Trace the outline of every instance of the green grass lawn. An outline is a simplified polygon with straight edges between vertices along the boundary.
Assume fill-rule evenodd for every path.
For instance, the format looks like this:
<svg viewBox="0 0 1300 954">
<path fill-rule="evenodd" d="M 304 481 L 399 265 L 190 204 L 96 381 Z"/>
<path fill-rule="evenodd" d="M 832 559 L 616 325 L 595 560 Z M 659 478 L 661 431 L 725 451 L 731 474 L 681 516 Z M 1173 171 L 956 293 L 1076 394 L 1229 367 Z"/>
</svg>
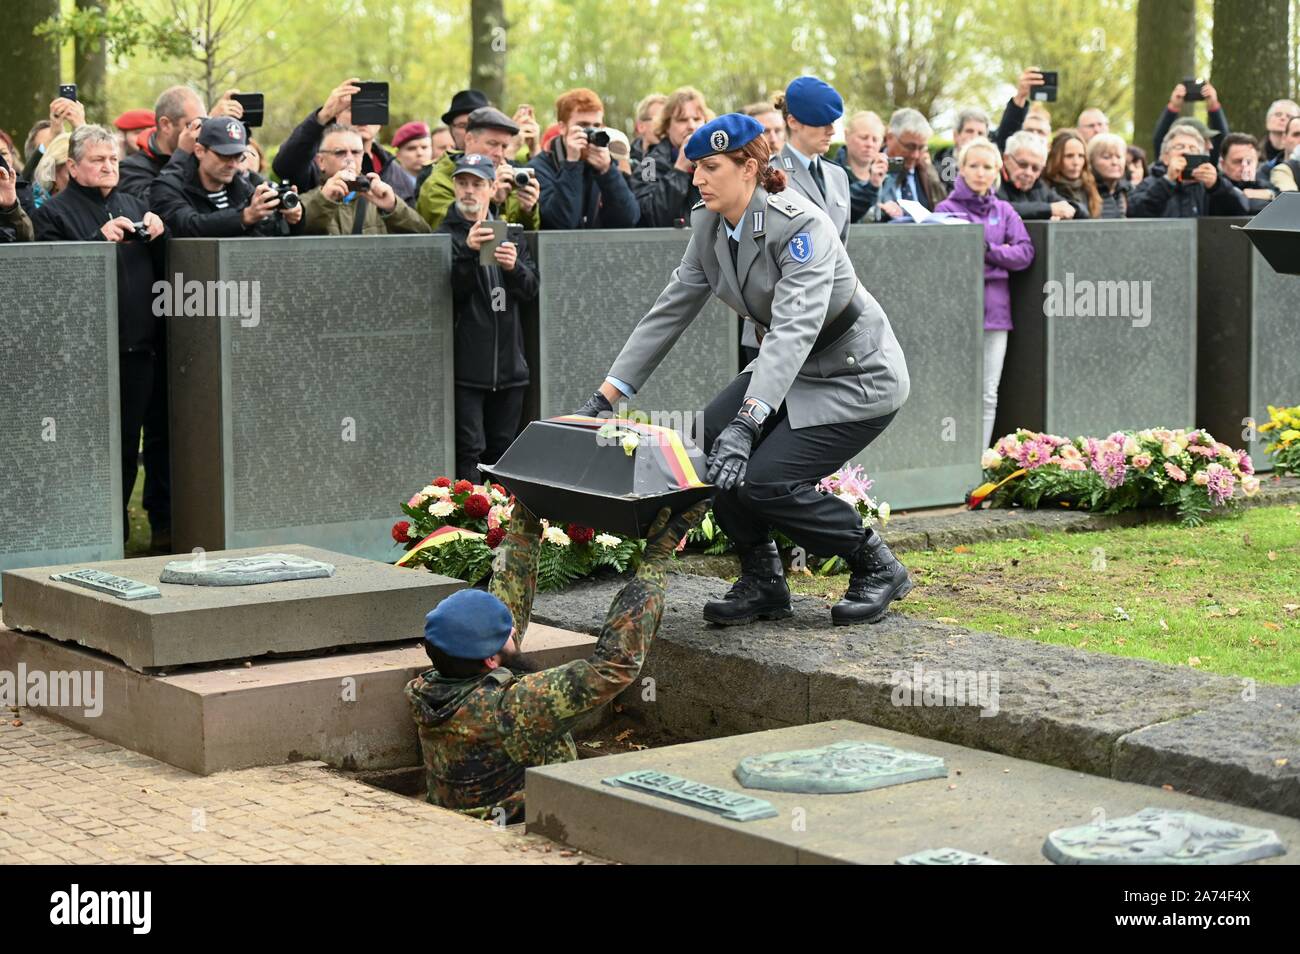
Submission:
<svg viewBox="0 0 1300 954">
<path fill-rule="evenodd" d="M 1272 683 L 1300 683 L 1300 507 L 1256 507 L 1237 517 L 1216 519 L 1195 530 L 1160 524 L 1104 532 L 1040 534 L 1035 538 L 901 554 L 917 585 L 905 599 L 892 605 L 897 611 L 981 630 L 1124 656 L 1139 657 Z M 812 577 L 793 575 L 790 583 L 796 592 L 834 599 L 842 596 L 847 576 Z"/>
<path fill-rule="evenodd" d="M 142 499 L 144 480 L 144 469 L 139 467 L 128 509 L 128 517 L 130 525 L 130 537 L 125 545 L 125 557 L 134 557 L 148 555 L 151 542 L 151 532 L 147 516 L 143 508 Z"/>
</svg>

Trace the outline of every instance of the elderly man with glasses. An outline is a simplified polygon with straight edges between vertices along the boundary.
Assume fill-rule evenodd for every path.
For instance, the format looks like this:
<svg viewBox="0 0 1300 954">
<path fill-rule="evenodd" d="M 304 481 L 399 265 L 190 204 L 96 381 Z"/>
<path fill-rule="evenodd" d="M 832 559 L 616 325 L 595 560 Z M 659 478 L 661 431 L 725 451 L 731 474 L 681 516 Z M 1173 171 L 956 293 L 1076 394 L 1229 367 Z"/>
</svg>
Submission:
<svg viewBox="0 0 1300 954">
<path fill-rule="evenodd" d="M 390 185 L 382 180 L 377 172 L 362 172 L 362 159 L 365 149 L 361 135 L 353 126 L 332 125 L 325 130 L 316 160 L 321 185 L 301 197 L 307 220 L 306 234 L 321 235 L 427 233 L 431 230 L 418 214 L 397 196 Z"/>
<path fill-rule="evenodd" d="M 1041 179 L 1047 156 L 1047 145 L 1038 134 L 1022 129 L 1007 140 L 1002 173 L 1003 182 L 996 196 L 1009 202 L 1023 220 L 1065 220 L 1088 217 L 1082 205 L 1066 199 Z"/>
<path fill-rule="evenodd" d="M 901 169 L 890 171 L 880 187 L 879 204 L 867 213 L 867 220 L 882 221 L 905 218 L 906 214 L 901 204 L 902 200 L 917 201 L 929 211 L 947 195 L 947 189 L 930 160 L 928 144 L 933 132 L 931 125 L 919 111 L 903 107 L 891 115 L 885 138 L 885 155 L 893 167 L 901 159 Z"/>
</svg>

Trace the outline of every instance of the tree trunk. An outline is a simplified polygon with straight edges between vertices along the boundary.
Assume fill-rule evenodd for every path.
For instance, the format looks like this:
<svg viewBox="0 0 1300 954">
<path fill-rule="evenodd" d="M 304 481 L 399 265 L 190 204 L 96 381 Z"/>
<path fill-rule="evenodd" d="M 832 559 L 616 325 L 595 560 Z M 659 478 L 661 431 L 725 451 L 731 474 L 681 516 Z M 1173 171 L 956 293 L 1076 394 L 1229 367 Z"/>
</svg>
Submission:
<svg viewBox="0 0 1300 954">
<path fill-rule="evenodd" d="M 1212 79 L 1233 129 L 1265 137 L 1264 123 L 1268 107 L 1274 100 L 1286 97 L 1290 88 L 1288 39 L 1290 35 L 1289 0 L 1215 0 L 1212 36 L 1213 52 Z"/>
<path fill-rule="evenodd" d="M 11 133 L 21 151 L 27 131 L 35 121 L 49 116 L 49 102 L 57 97 L 60 78 L 59 50 L 53 43 L 32 35 L 33 29 L 43 21 L 59 14 L 59 0 L 14 0 L 5 5 L 3 38 L 0 42 L 0 60 L 4 65 L 4 81 L 0 83 L 0 127 Z"/>
<path fill-rule="evenodd" d="M 75 46 L 75 71 L 79 100 L 86 105 L 87 119 L 92 122 L 99 121 L 106 122 L 111 119 L 105 113 L 107 105 L 106 76 L 106 52 L 104 41 L 89 42 L 77 39 Z M 79 10 L 97 9 L 103 11 L 105 0 L 75 0 Z"/>
<path fill-rule="evenodd" d="M 1138 0 L 1135 75 L 1134 126 L 1133 143 L 1150 150 L 1152 136 L 1174 86 L 1195 73 L 1195 0 Z M 1149 156 L 1150 161 L 1155 161 L 1158 156 Z M 1190 108 L 1184 107 L 1184 113 L 1190 113 Z"/>
<path fill-rule="evenodd" d="M 470 86 L 483 91 L 491 102 L 500 108 L 504 108 L 504 88 L 506 72 L 506 25 L 504 0 L 471 0 L 471 17 L 472 51 Z"/>
</svg>

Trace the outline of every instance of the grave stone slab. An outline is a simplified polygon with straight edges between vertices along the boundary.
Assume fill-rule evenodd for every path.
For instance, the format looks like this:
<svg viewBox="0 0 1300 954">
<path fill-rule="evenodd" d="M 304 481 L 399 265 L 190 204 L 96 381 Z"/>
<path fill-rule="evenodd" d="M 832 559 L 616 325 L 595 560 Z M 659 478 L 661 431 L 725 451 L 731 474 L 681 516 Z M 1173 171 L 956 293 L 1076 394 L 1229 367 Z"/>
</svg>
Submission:
<svg viewBox="0 0 1300 954">
<path fill-rule="evenodd" d="M 451 473 L 454 457 L 454 386 L 449 237 L 436 235 L 402 235 L 376 242 L 366 237 L 292 237 L 269 242 L 256 239 L 188 239 L 169 242 L 169 273 L 189 281 L 257 283 L 259 308 L 257 318 L 186 317 L 169 319 L 169 379 L 172 446 L 173 542 L 178 552 L 271 546 L 290 541 L 374 559 L 396 558 L 389 531 L 402 501 L 437 474 Z"/>
<path fill-rule="evenodd" d="M 526 823 L 529 831 L 605 858 L 630 863 L 894 864 L 898 859 L 941 846 L 959 846 L 963 852 L 1012 864 L 1048 864 L 1041 848 L 1049 832 L 1090 822 L 1099 810 L 1118 819 L 1150 806 L 1211 816 L 1231 823 L 1273 830 L 1283 843 L 1294 843 L 1300 832 L 1299 820 L 903 734 L 851 721 L 834 721 L 719 738 L 529 769 L 526 775 Z M 861 740 L 944 759 L 950 775 L 872 791 L 831 794 L 762 791 L 777 813 L 774 817 L 742 822 L 655 795 L 605 784 L 604 779 L 640 771 L 681 777 L 717 789 L 735 788 L 733 770 L 741 759 L 756 752 L 780 752 L 821 747 L 845 740 Z M 1259 864 L 1295 864 L 1298 852 L 1258 860 Z"/>
<path fill-rule="evenodd" d="M 120 558 L 123 552 L 117 311 L 115 251 L 108 243 L 11 243 L 0 246 L 0 445 L 4 450 L 0 473 L 0 570 Z"/>
<path fill-rule="evenodd" d="M 863 465 L 874 483 L 871 493 L 896 509 L 958 503 L 982 480 L 978 462 L 982 449 L 983 231 L 977 224 L 896 226 L 850 225 L 847 248 L 859 280 L 881 305 L 902 348 L 912 384 L 909 398 L 884 433 L 852 462 Z"/>
<path fill-rule="evenodd" d="M 172 556 L 104 562 L 92 568 L 158 587 L 160 598 L 130 602 L 49 578 L 53 575 L 82 568 L 72 565 L 7 571 L 4 616 L 9 627 L 37 632 L 100 651 L 142 671 L 276 654 L 300 653 L 405 640 L 422 635 L 424 615 L 444 597 L 465 585 L 462 581 L 296 544 L 274 549 L 336 566 L 335 576 L 247 586 L 202 587 L 162 582 L 161 572 Z M 207 553 L 208 560 L 261 555 L 263 548 Z"/>
<path fill-rule="evenodd" d="M 1044 855 L 1057 864 L 1070 865 L 1122 864 L 1127 865 L 1182 865 L 1237 864 L 1284 854 L 1286 850 L 1274 831 L 1234 823 L 1225 819 L 1190 812 L 1148 807 L 1130 816 L 1054 831 L 1049 834 L 1043 846 Z"/>
</svg>

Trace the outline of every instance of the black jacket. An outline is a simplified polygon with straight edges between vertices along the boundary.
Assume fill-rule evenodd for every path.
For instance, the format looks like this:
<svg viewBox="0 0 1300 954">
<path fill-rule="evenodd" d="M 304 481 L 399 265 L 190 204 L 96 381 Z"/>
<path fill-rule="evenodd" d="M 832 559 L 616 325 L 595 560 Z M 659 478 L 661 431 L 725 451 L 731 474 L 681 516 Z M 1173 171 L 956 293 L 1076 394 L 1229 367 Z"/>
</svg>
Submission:
<svg viewBox="0 0 1300 954">
<path fill-rule="evenodd" d="M 238 173 L 226 188 L 229 207 L 223 210 L 217 209 L 208 197 L 208 190 L 200 183 L 198 160 L 193 155 L 178 151 L 155 180 L 151 189 L 151 209 L 163 219 L 172 237 L 181 238 L 206 237 L 271 237 L 302 233 L 305 225 L 305 215 L 293 229 L 277 214 L 246 228 L 241 217 L 256 188 L 264 180 L 254 173 Z"/>
<path fill-rule="evenodd" d="M 1133 187 L 1130 181 L 1125 176 L 1116 181 L 1115 188 L 1108 191 L 1106 185 L 1099 181 L 1097 185 L 1102 201 L 1100 219 L 1127 217 L 1127 211 Z"/>
<path fill-rule="evenodd" d="M 1209 154 L 1216 165 L 1219 160 L 1219 143 L 1230 131 L 1225 110 L 1207 111 L 1207 125 L 1219 134 L 1210 139 Z M 1166 107 L 1162 112 L 1153 136 L 1154 148 L 1152 156 L 1159 156 L 1164 138 L 1175 122 L 1182 117 L 1180 113 L 1172 112 Z"/>
<path fill-rule="evenodd" d="M 163 319 L 153 313 L 153 285 L 164 274 L 166 233 L 149 243 L 129 237 L 116 245 L 119 349 L 124 352 L 135 351 L 163 354 Z M 116 189 L 105 198 L 98 189 L 89 189 L 70 179 L 66 188 L 41 205 L 33 220 L 37 241 L 106 241 L 99 229 L 119 214 L 138 223 L 149 209 L 145 201 Z"/>
<path fill-rule="evenodd" d="M 1159 161 L 1150 166 L 1149 174 L 1135 190 L 1129 202 L 1128 216 L 1136 218 L 1191 218 L 1209 215 L 1244 216 L 1249 214 L 1248 202 L 1242 192 L 1230 184 L 1224 175 L 1219 174 L 1213 189 L 1209 190 L 1194 180 L 1172 183 L 1164 176 L 1168 168 Z"/>
<path fill-rule="evenodd" d="M 1000 151 L 1005 152 L 1006 142 L 1009 137 L 1022 128 L 1024 120 L 1028 114 L 1029 104 L 1028 99 L 1024 106 L 1017 105 L 1013 96 L 1006 105 L 998 126 L 993 135 L 993 140 Z"/>
<path fill-rule="evenodd" d="M 1258 172 L 1256 179 L 1252 181 L 1239 181 L 1228 178 L 1221 170 L 1219 175 L 1225 178 L 1229 184 L 1243 192 L 1243 196 L 1248 206 L 1248 214 L 1253 215 L 1264 209 L 1277 194 L 1277 190 L 1273 188 L 1264 174 Z M 1244 189 L 1264 189 L 1270 191 L 1271 195 L 1268 199 L 1248 197 L 1244 195 Z"/>
<path fill-rule="evenodd" d="M 318 110 L 313 110 L 291 133 L 281 146 L 272 163 L 272 169 L 282 182 L 296 185 L 299 192 L 304 194 L 322 183 L 314 159 L 319 149 L 325 126 L 317 118 Z M 393 157 L 376 143 L 372 143 L 372 149 L 363 158 L 361 168 L 362 173 L 374 172 L 381 175 L 389 162 L 394 161 Z"/>
<path fill-rule="evenodd" d="M 692 176 L 674 168 L 675 151 L 666 137 L 653 146 L 646 154 L 633 178 L 633 187 L 640 209 L 640 227 L 670 227 L 690 221 L 691 208 L 699 201 L 699 192 L 692 182 Z"/>
<path fill-rule="evenodd" d="M 530 164 L 535 171 L 540 188 L 541 220 L 543 229 L 634 228 L 640 218 L 640 208 L 627 179 L 612 159 L 609 169 L 602 175 L 585 161 L 568 162 L 562 137 L 556 135 L 548 148 L 533 159 Z"/>
<path fill-rule="evenodd" d="M 157 150 L 156 133 L 149 136 L 147 147 L 121 161 L 119 168 L 119 183 L 116 191 L 132 195 L 149 202 L 153 182 L 172 157 L 168 154 L 162 154 Z"/>
<path fill-rule="evenodd" d="M 452 243 L 452 274 L 455 338 L 455 384 L 462 386 L 495 390 L 529 384 L 529 370 L 525 358 L 522 326 L 518 303 L 536 299 L 539 287 L 538 272 L 528 253 L 526 243 L 518 242 L 518 259 L 514 269 L 507 272 L 494 265 L 479 265 L 479 252 L 470 248 L 467 242 L 470 224 L 452 203 L 438 231 L 450 234 Z M 505 289 L 505 309 L 493 310 L 493 291 L 496 287 Z"/>
<path fill-rule="evenodd" d="M 996 197 L 1009 201 L 1022 220 L 1043 220 L 1051 218 L 1051 203 L 1059 201 L 1068 201 L 1075 209 L 1077 219 L 1088 219 L 1088 211 L 1086 207 L 1061 195 L 1040 177 L 1028 191 L 1021 191 L 1008 179 L 1004 179 Z"/>
</svg>

